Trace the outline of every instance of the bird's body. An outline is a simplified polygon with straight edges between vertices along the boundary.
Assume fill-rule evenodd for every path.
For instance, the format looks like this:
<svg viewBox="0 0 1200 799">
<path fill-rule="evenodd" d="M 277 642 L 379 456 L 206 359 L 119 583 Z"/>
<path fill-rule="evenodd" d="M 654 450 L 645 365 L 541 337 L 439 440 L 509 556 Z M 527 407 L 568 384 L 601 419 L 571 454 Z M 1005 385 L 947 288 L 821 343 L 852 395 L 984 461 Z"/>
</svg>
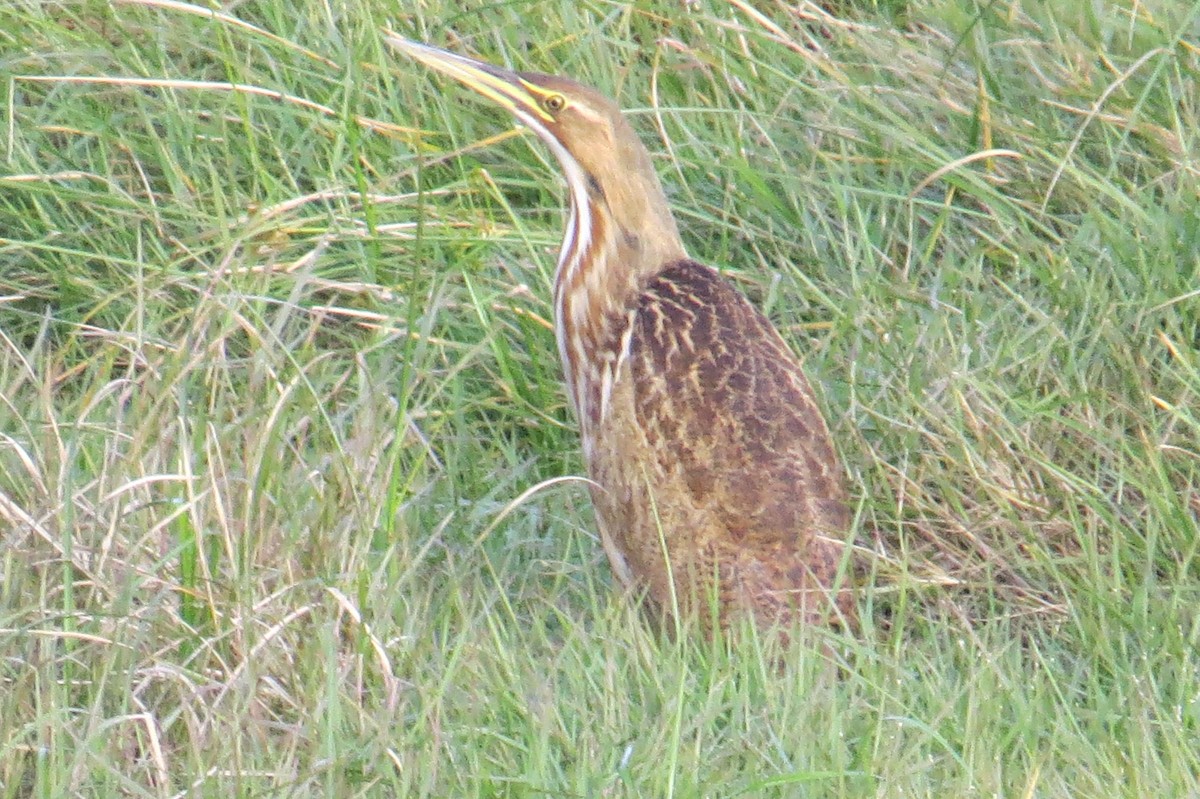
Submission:
<svg viewBox="0 0 1200 799">
<path fill-rule="evenodd" d="M 843 555 L 849 522 L 843 476 L 825 423 L 798 362 L 770 322 L 714 270 L 688 259 L 648 153 L 616 106 L 597 92 L 561 77 L 513 72 L 392 36 L 389 41 L 407 54 L 457 79 L 511 111 L 549 145 L 565 171 L 570 197 L 570 211 L 555 280 L 556 332 L 566 383 L 578 419 L 602 543 L 617 577 L 627 585 L 645 589 L 660 609 L 722 621 L 748 613 L 763 625 L 847 618 L 852 615 Z"/>
<path fill-rule="evenodd" d="M 614 335 L 629 344 L 612 343 L 617 354 L 613 387 L 602 418 L 595 420 L 595 442 L 587 461 L 596 487 L 592 491 L 606 551 L 623 581 L 646 585 L 660 607 L 696 610 L 703 618 L 711 608 L 722 618 L 749 611 L 766 623 L 789 622 L 797 615 L 810 622 L 830 615 L 826 592 L 835 587 L 848 521 L 842 478 L 826 427 L 798 365 L 770 323 L 712 269 L 684 259 L 667 265 L 643 286 Z M 715 604 L 708 605 L 715 575 Z"/>
</svg>

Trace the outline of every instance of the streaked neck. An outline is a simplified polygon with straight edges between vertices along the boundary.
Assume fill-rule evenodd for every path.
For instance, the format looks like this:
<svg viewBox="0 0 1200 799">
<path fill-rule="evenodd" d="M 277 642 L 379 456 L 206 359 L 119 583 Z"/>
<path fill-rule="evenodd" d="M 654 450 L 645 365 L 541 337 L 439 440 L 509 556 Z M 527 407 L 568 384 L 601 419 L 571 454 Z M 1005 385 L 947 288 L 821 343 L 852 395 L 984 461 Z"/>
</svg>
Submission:
<svg viewBox="0 0 1200 799">
<path fill-rule="evenodd" d="M 631 178 L 620 187 L 625 196 L 615 199 L 600 179 L 583 173 L 576 163 L 566 168 L 570 190 L 570 207 L 555 279 L 555 312 L 556 334 L 568 389 L 584 434 L 604 416 L 607 400 L 629 340 L 625 330 L 635 297 L 646 281 L 669 263 L 686 256 L 657 179 L 650 173 L 653 183 L 636 187 L 637 180 Z M 571 175 L 573 168 L 582 174 Z"/>
</svg>

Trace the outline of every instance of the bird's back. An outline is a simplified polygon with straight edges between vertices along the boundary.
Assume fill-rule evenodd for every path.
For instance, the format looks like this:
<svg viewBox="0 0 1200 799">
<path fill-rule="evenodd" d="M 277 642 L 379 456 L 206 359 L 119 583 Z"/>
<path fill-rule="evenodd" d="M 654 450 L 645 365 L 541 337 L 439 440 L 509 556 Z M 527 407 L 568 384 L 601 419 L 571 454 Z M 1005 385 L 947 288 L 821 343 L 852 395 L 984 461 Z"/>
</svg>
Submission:
<svg viewBox="0 0 1200 799">
<path fill-rule="evenodd" d="M 824 620 L 850 614 L 849 594 L 840 577 L 849 520 L 843 476 L 825 423 L 797 361 L 768 320 L 713 269 L 681 259 L 649 279 L 612 331 L 617 366 L 603 416 L 594 426 L 595 443 L 587 448 L 590 474 L 597 484 L 593 496 L 606 550 L 621 579 L 645 587 L 658 606 L 706 615 L 710 596 L 720 617 L 749 612 L 766 624 Z"/>
</svg>

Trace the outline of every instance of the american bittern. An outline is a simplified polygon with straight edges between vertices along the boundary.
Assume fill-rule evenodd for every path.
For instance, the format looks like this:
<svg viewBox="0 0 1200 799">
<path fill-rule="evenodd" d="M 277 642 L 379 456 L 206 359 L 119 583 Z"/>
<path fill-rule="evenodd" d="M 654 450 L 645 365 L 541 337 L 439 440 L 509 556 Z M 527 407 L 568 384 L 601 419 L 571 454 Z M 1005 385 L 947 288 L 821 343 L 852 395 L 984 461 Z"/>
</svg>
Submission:
<svg viewBox="0 0 1200 799">
<path fill-rule="evenodd" d="M 824 420 L 798 362 L 771 323 L 715 270 L 688 258 L 649 154 L 616 105 L 596 91 L 562 77 L 508 70 L 391 35 L 387 42 L 412 58 L 455 79 L 510 112 L 550 147 L 566 175 L 570 209 L 554 282 L 555 327 L 567 388 L 578 420 L 601 540 L 617 578 L 644 590 L 665 612 L 696 612 L 706 624 L 714 610 L 723 623 L 733 615 L 751 613 L 761 625 L 850 617 L 852 600 L 841 576 L 849 520 L 843 476 Z"/>
</svg>

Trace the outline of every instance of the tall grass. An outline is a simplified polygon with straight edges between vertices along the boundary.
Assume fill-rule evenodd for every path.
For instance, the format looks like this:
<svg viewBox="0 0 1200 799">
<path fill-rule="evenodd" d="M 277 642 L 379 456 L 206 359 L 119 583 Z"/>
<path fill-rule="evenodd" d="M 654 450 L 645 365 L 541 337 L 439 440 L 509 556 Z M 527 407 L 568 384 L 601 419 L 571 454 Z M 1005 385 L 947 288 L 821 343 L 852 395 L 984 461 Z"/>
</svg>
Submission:
<svg viewBox="0 0 1200 799">
<path fill-rule="evenodd" d="M 0 796 L 1200 796 L 1200 411 L 1200 6 L 1176 0 L 1103 4 L 935 1 L 904 3 L 529 3 L 483 6 L 247 2 L 219 11 L 161 0 L 64 5 L 18 0 L 0 14 Z M 660 632 L 610 583 L 581 481 L 577 439 L 560 384 L 548 303 L 563 200 L 550 157 L 499 113 L 385 50 L 382 26 L 518 68 L 567 73 L 619 98 L 652 150 L 692 253 L 719 266 L 770 314 L 806 360 L 855 490 L 864 627 L 852 634 L 815 630 L 785 652 L 746 629 L 714 641 Z"/>
</svg>

